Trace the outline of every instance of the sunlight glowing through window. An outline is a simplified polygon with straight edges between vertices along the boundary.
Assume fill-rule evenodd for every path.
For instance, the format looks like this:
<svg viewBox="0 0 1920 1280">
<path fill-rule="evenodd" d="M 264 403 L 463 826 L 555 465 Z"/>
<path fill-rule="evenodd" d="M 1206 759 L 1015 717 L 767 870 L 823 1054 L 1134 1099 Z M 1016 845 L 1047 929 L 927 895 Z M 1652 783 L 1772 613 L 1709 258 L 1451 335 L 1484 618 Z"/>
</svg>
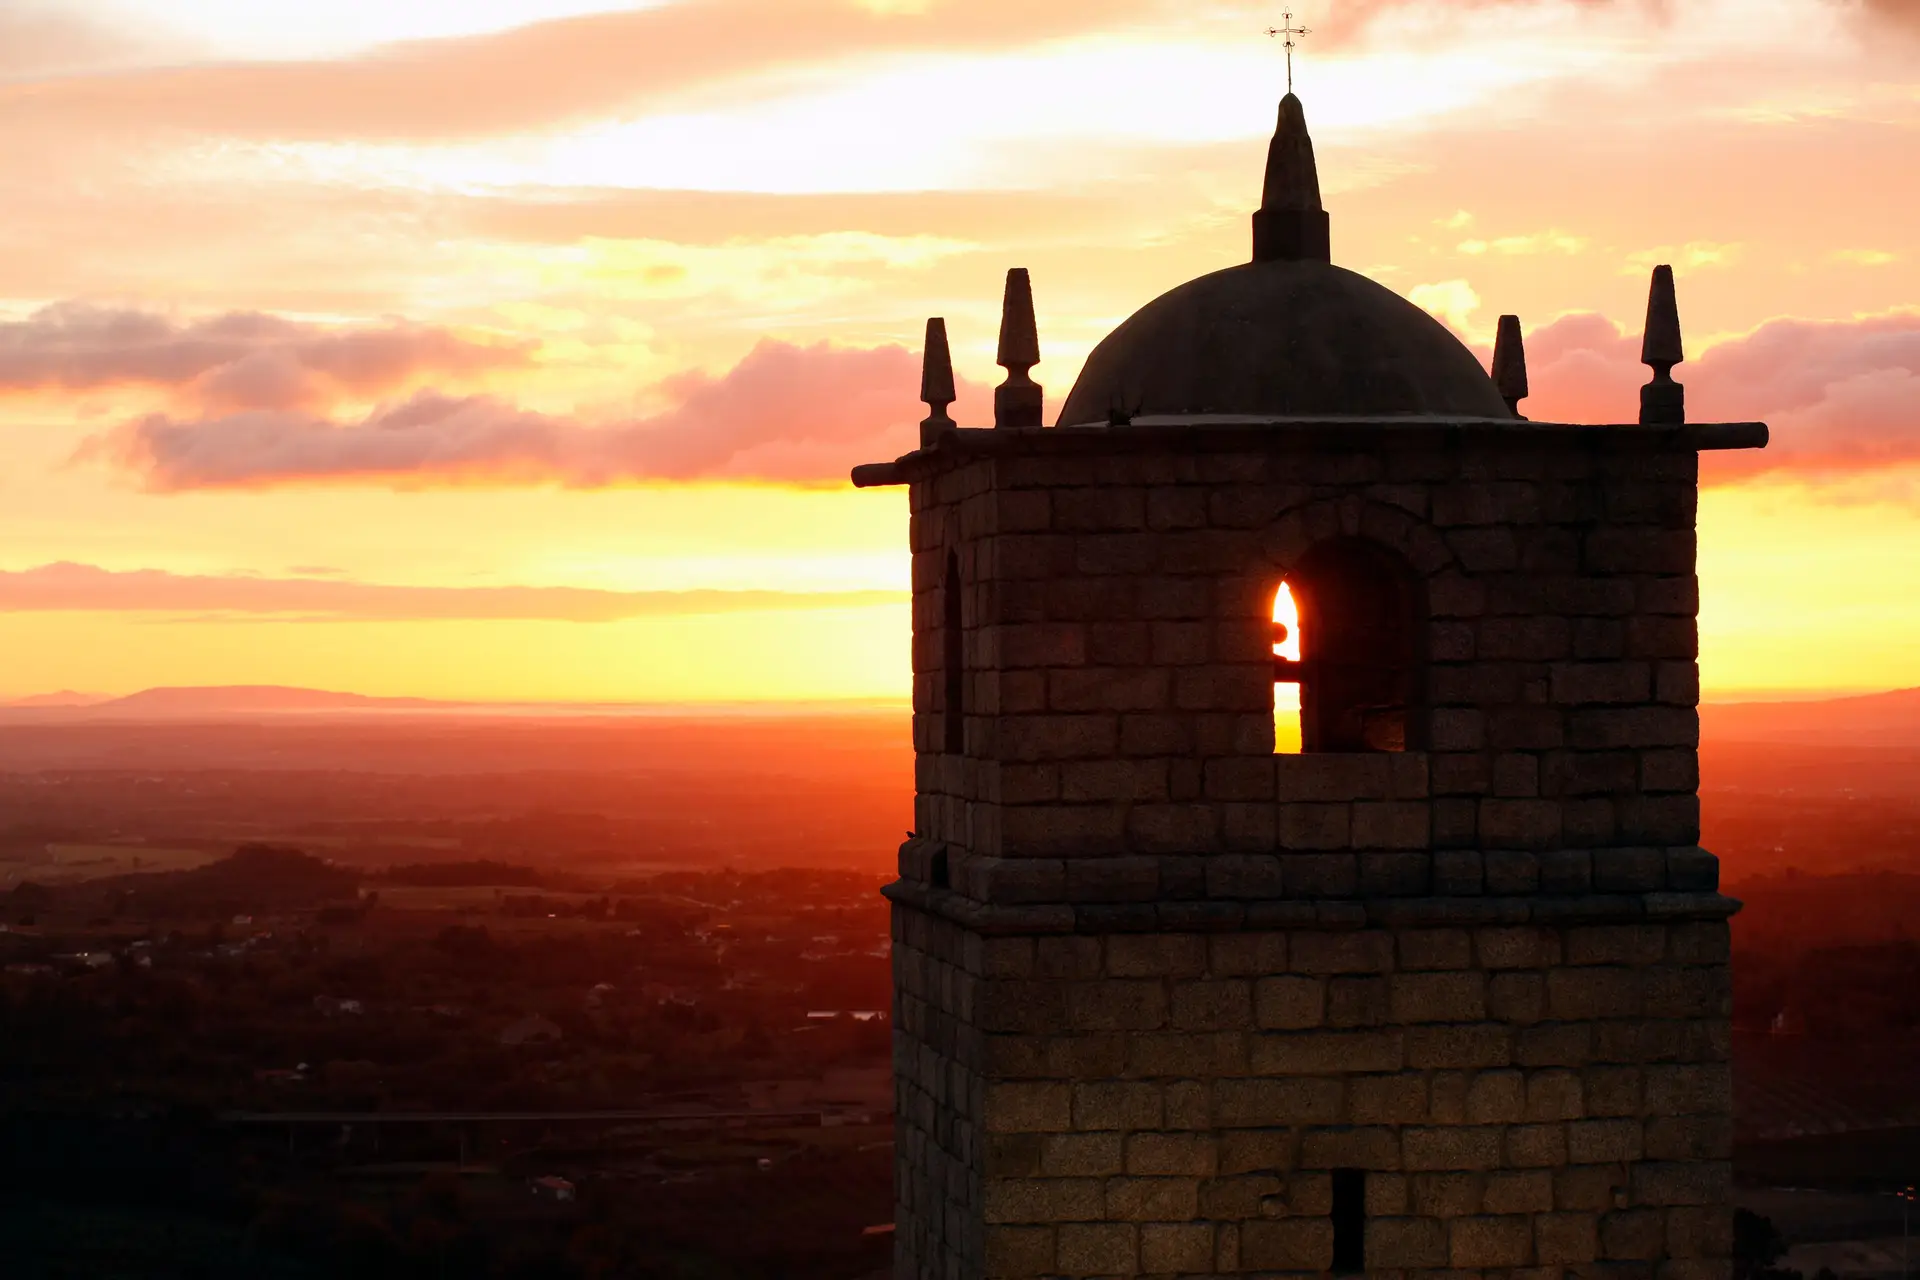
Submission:
<svg viewBox="0 0 1920 1280">
<path fill-rule="evenodd" d="M 1274 687 L 1274 714 L 1275 750 L 1277 754 L 1299 754 L 1302 750 L 1300 685 L 1296 683 L 1276 683 Z M 1302 654 L 1297 604 L 1288 585 L 1282 582 L 1277 592 L 1273 613 L 1275 626 L 1273 652 L 1276 657 L 1299 661 Z"/>
</svg>

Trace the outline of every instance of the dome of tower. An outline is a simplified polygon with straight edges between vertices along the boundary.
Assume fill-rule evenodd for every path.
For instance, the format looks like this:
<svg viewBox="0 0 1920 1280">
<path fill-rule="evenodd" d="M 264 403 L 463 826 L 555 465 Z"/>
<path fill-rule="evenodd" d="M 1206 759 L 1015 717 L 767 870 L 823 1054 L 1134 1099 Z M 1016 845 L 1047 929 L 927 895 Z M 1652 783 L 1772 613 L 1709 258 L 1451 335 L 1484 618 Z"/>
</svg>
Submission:
<svg viewBox="0 0 1920 1280">
<path fill-rule="evenodd" d="M 1431 415 L 1484 418 L 1514 416 L 1476 357 L 1438 321 L 1394 292 L 1357 273 L 1314 261 L 1276 261 L 1236 266 L 1184 284 L 1145 306 L 1094 349 L 1063 409 L 1061 425 L 1107 421 L 1116 409 L 1127 416 L 1200 414 L 1297 417 Z"/>
<path fill-rule="evenodd" d="M 1512 418 L 1514 413 L 1474 354 L 1433 317 L 1384 286 L 1329 262 L 1327 218 L 1321 204 L 1312 149 L 1299 99 L 1288 94 L 1269 155 L 1263 206 L 1254 218 L 1255 261 L 1198 278 L 1149 303 L 1095 347 L 1063 408 L 1061 426 L 1151 415 L 1219 415 L 1261 417 L 1378 417 L 1422 415 L 1468 418 Z"/>
</svg>

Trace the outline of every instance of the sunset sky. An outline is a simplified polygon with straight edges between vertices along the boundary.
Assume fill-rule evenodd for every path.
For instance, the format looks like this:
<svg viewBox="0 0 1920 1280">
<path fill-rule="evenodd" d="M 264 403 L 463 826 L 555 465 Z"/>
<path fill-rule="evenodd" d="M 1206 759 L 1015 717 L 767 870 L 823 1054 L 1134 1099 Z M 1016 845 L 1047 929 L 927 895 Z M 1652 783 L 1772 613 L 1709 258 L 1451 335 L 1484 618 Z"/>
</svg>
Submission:
<svg viewBox="0 0 1920 1280">
<path fill-rule="evenodd" d="M 0 0 L 0 700 L 65 688 L 121 694 L 160 684 L 274 683 L 446 698 L 698 701 L 903 697 L 908 685 L 904 495 L 849 490 L 847 469 L 912 447 L 924 318 L 949 318 L 966 424 L 989 415 L 1000 284 L 1008 266 L 1032 268 L 1051 420 L 1092 344 L 1142 303 L 1187 278 L 1243 260 L 1285 64 L 1264 32 L 1283 5 L 1199 0 L 655 0 Z M 1378 278 L 1486 348 L 1502 311 L 1526 323 L 1536 418 L 1631 421 L 1649 267 L 1674 263 L 1687 338 L 1690 417 L 1770 421 L 1772 450 L 1709 459 L 1701 513 L 1704 675 L 1709 698 L 1920 685 L 1920 0 L 1296 0 L 1307 37 L 1295 73 L 1317 144 L 1337 262 Z"/>
</svg>

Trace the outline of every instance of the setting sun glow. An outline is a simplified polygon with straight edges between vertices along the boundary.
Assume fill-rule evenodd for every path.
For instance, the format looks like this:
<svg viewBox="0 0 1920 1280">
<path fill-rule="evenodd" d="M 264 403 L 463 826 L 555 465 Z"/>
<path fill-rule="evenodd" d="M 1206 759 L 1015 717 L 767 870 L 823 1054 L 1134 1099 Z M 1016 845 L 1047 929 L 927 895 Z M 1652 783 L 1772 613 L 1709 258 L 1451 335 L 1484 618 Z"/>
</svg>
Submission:
<svg viewBox="0 0 1920 1280">
<path fill-rule="evenodd" d="M 1274 690 L 1275 749 L 1277 754 L 1298 754 L 1302 748 L 1300 686 L 1296 683 L 1275 683 Z M 1276 639 L 1284 632 L 1285 639 L 1273 645 L 1274 656 L 1299 662 L 1302 656 L 1298 607 L 1289 586 L 1283 582 L 1278 589 L 1273 610 Z"/>
<path fill-rule="evenodd" d="M 947 317 L 963 425 L 990 424 L 1002 282 L 1011 266 L 1032 270 L 1050 422 L 1095 343 L 1164 290 L 1241 261 L 1287 68 L 1266 36 L 1270 4 L 1157 0 L 499 0 L 297 5 L 288 0 L 83 0 L 0 3 L 0 299 L 0 698 L 240 680 L 481 701 L 906 700 L 911 684 L 899 495 L 851 492 L 849 469 L 915 448 L 925 318 Z M 1906 4 L 1338 4 L 1301 0 L 1295 18 L 1316 33 L 1294 60 L 1334 231 L 1335 259 L 1440 317 L 1486 362 L 1501 313 L 1523 317 L 1535 421 L 1628 422 L 1636 416 L 1648 269 L 1675 264 L 1689 359 L 1679 371 L 1696 421 L 1769 421 L 1771 449 L 1707 463 L 1700 507 L 1703 683 L 1709 697 L 1920 685 L 1920 368 L 1920 172 Z M 1785 617 L 1776 606 L 1782 564 L 1820 600 Z"/>
</svg>

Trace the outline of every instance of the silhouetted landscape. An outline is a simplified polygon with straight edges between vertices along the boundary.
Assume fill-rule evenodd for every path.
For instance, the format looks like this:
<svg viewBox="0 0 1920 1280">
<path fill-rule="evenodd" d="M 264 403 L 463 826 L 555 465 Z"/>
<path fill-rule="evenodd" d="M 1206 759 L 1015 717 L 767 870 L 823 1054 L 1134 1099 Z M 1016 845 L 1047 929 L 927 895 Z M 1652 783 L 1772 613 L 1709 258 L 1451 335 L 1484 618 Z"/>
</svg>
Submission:
<svg viewBox="0 0 1920 1280">
<path fill-rule="evenodd" d="M 898 716 L 443 718 L 263 713 L 229 697 L 222 720 L 177 719 L 178 694 L 134 701 L 159 717 L 101 720 L 100 712 L 17 710 L 0 727 L 0 1079 L 9 1256 L 66 1275 L 855 1275 L 884 1264 L 892 1171 L 885 865 L 911 819 L 911 765 Z"/>
<path fill-rule="evenodd" d="M 489 858 L 571 870 L 733 866 L 885 869 L 911 816 L 912 760 L 899 714 L 861 711 L 836 715 L 628 716 L 233 714 L 217 720 L 106 717 L 98 710 L 52 713 L 0 710 L 0 849 L 14 879 L 64 874 L 33 866 L 43 856 L 132 870 L 131 860 L 214 856 L 247 841 L 297 845 L 345 864 L 375 866 L 401 861 Z"/>
<path fill-rule="evenodd" d="M 9 1255 L 69 1276 L 573 1275 L 849 1277 L 884 1266 L 891 1210 L 888 919 L 878 891 L 910 819 L 912 757 L 900 712 L 571 715 L 236 705 L 182 717 L 180 694 L 121 706 L 0 711 L 0 1117 Z M 1855 702 L 1707 708 L 1702 770 L 1706 844 L 1722 857 L 1726 889 L 1748 905 L 1735 924 L 1736 1164 L 1756 1235 L 1750 1271 L 1817 1270 L 1836 1243 L 1898 1236 L 1886 1191 L 1920 1180 L 1920 943 L 1911 930 L 1920 902 L 1920 722 L 1908 693 Z"/>
</svg>

